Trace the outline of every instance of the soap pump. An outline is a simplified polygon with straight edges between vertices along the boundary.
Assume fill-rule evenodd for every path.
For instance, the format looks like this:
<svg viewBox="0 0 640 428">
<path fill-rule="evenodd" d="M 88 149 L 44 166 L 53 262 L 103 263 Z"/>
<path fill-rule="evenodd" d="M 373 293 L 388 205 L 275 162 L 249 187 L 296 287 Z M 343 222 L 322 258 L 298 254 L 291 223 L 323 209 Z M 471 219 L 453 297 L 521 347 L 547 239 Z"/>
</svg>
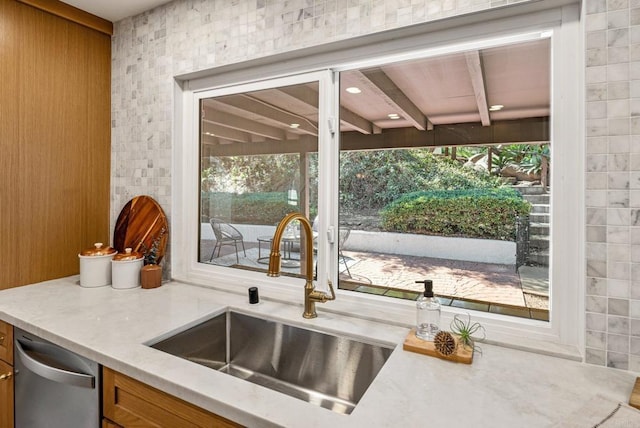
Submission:
<svg viewBox="0 0 640 428">
<path fill-rule="evenodd" d="M 423 295 L 418 298 L 416 304 L 417 312 L 416 335 L 418 338 L 429 341 L 433 341 L 439 330 L 440 317 L 441 309 L 439 301 L 434 297 L 432 280 L 414 281 L 417 283 L 424 283 L 424 290 Z"/>
</svg>

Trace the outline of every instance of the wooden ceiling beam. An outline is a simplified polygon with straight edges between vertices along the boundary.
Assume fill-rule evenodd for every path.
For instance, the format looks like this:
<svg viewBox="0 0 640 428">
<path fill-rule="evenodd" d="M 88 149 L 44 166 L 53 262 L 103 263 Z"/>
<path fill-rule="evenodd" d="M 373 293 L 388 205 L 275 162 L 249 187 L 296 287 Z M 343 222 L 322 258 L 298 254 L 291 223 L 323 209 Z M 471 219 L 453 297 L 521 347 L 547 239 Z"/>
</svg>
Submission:
<svg viewBox="0 0 640 428">
<path fill-rule="evenodd" d="M 238 143 L 223 145 L 225 144 L 216 145 L 214 141 L 210 141 L 206 139 L 202 142 L 206 145 L 211 145 L 212 147 L 206 151 L 207 156 L 243 156 L 262 155 L 281 154 L 317 152 L 318 148 L 317 143 L 317 139 L 311 136 L 301 136 L 301 139 L 275 142 L 271 141 L 257 144 Z"/>
<path fill-rule="evenodd" d="M 235 142 L 248 143 L 252 141 L 251 134 L 233 129 L 206 122 L 201 124 L 201 133 L 205 136 L 209 136 L 216 137 L 220 139 L 233 141 Z"/>
<path fill-rule="evenodd" d="M 311 88 L 307 86 L 301 85 L 296 85 L 294 86 L 279 87 L 275 89 L 275 90 L 305 104 L 312 107 L 317 111 L 319 103 L 319 96 L 318 92 Z"/>
<path fill-rule="evenodd" d="M 340 123 L 364 134 L 369 134 L 373 133 L 373 123 L 369 121 L 361 116 L 346 108 L 341 106 L 340 109 Z M 297 85 L 298 86 L 283 87 L 277 89 L 282 93 L 315 108 L 317 111 L 318 107 L 318 93 L 309 87 Z"/>
<path fill-rule="evenodd" d="M 288 127 L 293 123 L 299 124 L 299 127 L 294 129 L 299 132 L 317 137 L 318 134 L 317 125 L 303 116 L 297 115 L 276 107 L 256 98 L 246 94 L 239 94 L 239 95 L 220 97 L 216 101 L 253 114 L 264 118 L 272 122 Z"/>
<path fill-rule="evenodd" d="M 352 111 L 343 107 L 340 107 L 340 120 L 341 124 L 345 125 L 363 134 L 372 134 L 374 131 L 374 124 L 361 116 L 358 115 Z"/>
<path fill-rule="evenodd" d="M 203 121 L 213 124 L 218 125 L 237 130 L 264 137 L 278 140 L 282 140 L 286 139 L 286 133 L 282 129 L 245 118 L 214 109 L 205 105 L 204 110 Z"/>
<path fill-rule="evenodd" d="M 466 62 L 474 91 L 476 102 L 482 125 L 487 126 L 491 125 L 486 91 L 486 87 L 484 75 L 484 71 L 479 51 L 470 51 L 465 54 Z"/>
<path fill-rule="evenodd" d="M 417 129 L 422 131 L 433 128 L 433 126 L 426 116 L 422 112 L 386 74 L 380 68 L 361 71 L 356 71 L 360 76 L 360 80 L 379 96 L 399 114 L 411 123 Z"/>
</svg>

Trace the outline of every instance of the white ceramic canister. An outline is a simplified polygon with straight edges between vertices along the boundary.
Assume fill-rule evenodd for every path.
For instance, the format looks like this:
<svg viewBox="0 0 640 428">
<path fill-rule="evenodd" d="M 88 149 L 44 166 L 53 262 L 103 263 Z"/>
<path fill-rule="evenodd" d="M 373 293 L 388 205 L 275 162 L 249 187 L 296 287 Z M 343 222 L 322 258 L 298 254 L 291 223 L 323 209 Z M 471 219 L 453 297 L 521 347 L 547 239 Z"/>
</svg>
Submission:
<svg viewBox="0 0 640 428">
<path fill-rule="evenodd" d="M 144 262 L 144 258 L 142 254 L 137 252 L 133 252 L 131 248 L 125 248 L 125 252 L 117 254 L 111 261 L 112 277 L 112 288 L 117 289 L 127 289 L 140 287 L 140 281 L 141 269 Z"/>
<path fill-rule="evenodd" d="M 78 254 L 80 265 L 80 286 L 90 288 L 110 285 L 112 277 L 111 262 L 113 258 L 117 253 L 116 249 L 109 247 L 103 247 L 103 243 L 95 243 L 93 248 L 87 249 Z"/>
</svg>

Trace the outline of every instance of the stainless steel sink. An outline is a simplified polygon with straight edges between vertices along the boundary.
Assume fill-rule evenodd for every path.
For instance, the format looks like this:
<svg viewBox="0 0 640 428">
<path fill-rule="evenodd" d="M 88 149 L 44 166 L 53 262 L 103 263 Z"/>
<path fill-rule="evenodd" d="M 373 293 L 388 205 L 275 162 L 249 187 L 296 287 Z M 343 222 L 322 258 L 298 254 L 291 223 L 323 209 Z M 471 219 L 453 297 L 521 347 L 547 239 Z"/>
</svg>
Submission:
<svg viewBox="0 0 640 428">
<path fill-rule="evenodd" d="M 394 347 L 378 344 L 366 343 L 360 340 L 316 331 L 231 311 L 229 311 L 150 346 L 157 349 L 289 395 L 343 414 L 351 413 L 390 355 Z"/>
</svg>

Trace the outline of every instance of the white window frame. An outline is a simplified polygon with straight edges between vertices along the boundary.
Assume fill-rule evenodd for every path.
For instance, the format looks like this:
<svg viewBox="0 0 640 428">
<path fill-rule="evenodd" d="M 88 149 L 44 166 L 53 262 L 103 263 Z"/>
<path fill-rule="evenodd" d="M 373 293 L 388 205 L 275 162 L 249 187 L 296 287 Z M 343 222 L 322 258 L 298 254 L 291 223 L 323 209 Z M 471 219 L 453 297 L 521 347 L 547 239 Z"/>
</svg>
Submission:
<svg viewBox="0 0 640 428">
<path fill-rule="evenodd" d="M 332 110 L 334 103 L 331 89 L 333 76 L 329 70 L 311 72 L 201 90 L 187 91 L 182 92 L 184 121 L 183 136 L 185 142 L 180 151 L 180 166 L 173 166 L 189 173 L 183 175 L 181 204 L 185 209 L 176 214 L 180 216 L 185 213 L 181 220 L 172 222 L 172 229 L 183 236 L 199 237 L 200 221 L 194 221 L 199 215 L 194 217 L 193 206 L 198 213 L 199 199 L 200 142 L 199 137 L 200 115 L 199 109 L 201 100 L 219 96 L 244 93 L 285 86 L 315 82 L 319 83 L 318 128 L 318 147 L 331 147 L 332 137 L 329 126 L 329 117 L 336 117 Z M 172 251 L 172 269 L 174 279 L 198 283 L 215 285 L 233 291 L 228 285 L 240 282 L 253 285 L 260 283 L 271 286 L 271 295 L 290 301 L 286 293 L 279 293 L 284 290 L 283 284 L 297 287 L 299 279 L 287 277 L 269 278 L 265 274 L 206 264 L 199 262 L 199 239 L 177 239 L 171 242 L 178 251 Z M 327 175 L 330 159 L 326 156 L 331 150 L 319 150 L 318 158 L 319 166 L 318 202 L 319 220 L 318 226 L 319 236 L 326 236 L 326 231 L 330 226 L 326 223 L 330 217 L 328 207 L 320 201 L 329 199 L 331 180 Z M 318 266 L 326 265 L 327 255 L 330 250 L 328 239 L 318 239 Z M 327 271 L 318 269 L 318 284 L 326 284 L 328 277 Z M 267 296 L 262 291 L 260 295 Z"/>
<path fill-rule="evenodd" d="M 550 124 L 552 157 L 551 268 L 550 322 L 546 322 L 473 311 L 471 316 L 485 326 L 489 341 L 575 359 L 582 358 L 584 351 L 584 326 L 585 242 L 583 81 L 582 26 L 578 4 L 524 13 L 512 13 L 518 6 L 511 7 L 508 16 L 501 10 L 488 12 L 492 19 L 474 13 L 477 22 L 468 24 L 468 17 L 459 18 L 464 26 L 451 22 L 449 27 L 428 32 L 429 24 L 423 24 L 425 31 L 417 33 L 414 27 L 405 30 L 407 37 L 389 35 L 385 41 L 370 45 L 383 35 L 373 35 L 346 42 L 331 51 L 310 48 L 283 67 L 281 58 L 265 59 L 176 78 L 174 95 L 174 157 L 171 266 L 174 279 L 245 294 L 248 287 L 258 285 L 262 297 L 302 304 L 302 280 L 295 278 L 269 278 L 264 274 L 219 267 L 198 263 L 199 191 L 198 175 L 192 171 L 199 171 L 198 107 L 200 98 L 232 92 L 255 90 L 270 86 L 290 85 L 311 78 L 320 82 L 319 129 L 319 180 L 320 240 L 319 267 L 328 267 L 318 270 L 318 287 L 324 290 L 327 279 L 337 282 L 337 250 L 327 237 L 327 230 L 337 230 L 338 218 L 337 198 L 331 202 L 330 196 L 338 193 L 338 138 L 332 138 L 328 130 L 330 121 L 337 123 L 338 88 L 325 90 L 337 76 L 327 69 L 342 70 L 418 56 L 441 54 L 466 47 L 480 46 L 532 33 L 552 32 L 552 108 Z M 317 307 L 319 312 L 334 312 L 408 326 L 413 324 L 415 315 L 414 302 L 337 290 L 338 300 Z M 441 323 L 446 328 L 455 314 L 468 312 L 445 306 Z M 530 5 L 521 5 L 518 10 L 527 11 Z"/>
</svg>

